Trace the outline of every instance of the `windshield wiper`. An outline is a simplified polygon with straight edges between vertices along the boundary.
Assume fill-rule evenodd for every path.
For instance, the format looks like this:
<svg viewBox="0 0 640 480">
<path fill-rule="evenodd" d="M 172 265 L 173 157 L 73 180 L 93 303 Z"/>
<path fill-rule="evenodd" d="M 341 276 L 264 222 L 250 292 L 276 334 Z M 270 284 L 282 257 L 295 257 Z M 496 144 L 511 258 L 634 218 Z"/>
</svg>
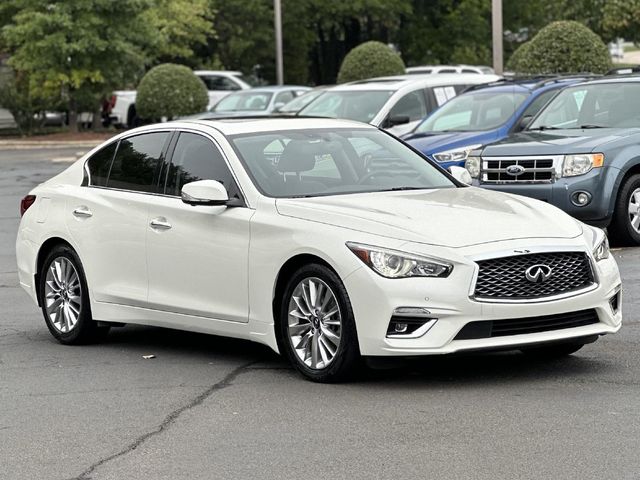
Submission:
<svg viewBox="0 0 640 480">
<path fill-rule="evenodd" d="M 584 129 L 591 129 L 606 128 L 608 128 L 602 125 L 592 124 L 584 124 L 577 128 Z"/>
<path fill-rule="evenodd" d="M 392 187 L 394 188 L 379 190 L 382 191 L 398 191 L 417 190 L 421 190 L 429 188 L 427 187 L 415 187 L 405 186 L 402 186 L 398 187 Z"/>
<path fill-rule="evenodd" d="M 560 127 L 550 126 L 541 125 L 541 126 L 533 128 L 528 129 L 528 131 L 537 131 L 552 130 L 556 130 L 560 129 Z"/>
</svg>

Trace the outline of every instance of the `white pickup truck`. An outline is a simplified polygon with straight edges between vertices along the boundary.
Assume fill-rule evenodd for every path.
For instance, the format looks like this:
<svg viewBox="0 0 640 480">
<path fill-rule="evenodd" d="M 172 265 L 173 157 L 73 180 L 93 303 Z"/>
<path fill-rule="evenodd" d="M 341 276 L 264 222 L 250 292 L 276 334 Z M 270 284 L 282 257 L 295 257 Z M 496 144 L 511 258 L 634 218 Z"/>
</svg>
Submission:
<svg viewBox="0 0 640 480">
<path fill-rule="evenodd" d="M 209 98 L 207 110 L 230 92 L 252 88 L 242 77 L 242 73 L 238 71 L 199 70 L 194 72 L 197 76 L 201 78 L 207 87 Z M 114 97 L 109 115 L 110 123 L 116 126 L 126 128 L 131 127 L 135 127 L 138 119 L 135 106 L 136 98 L 136 90 L 114 91 Z"/>
</svg>

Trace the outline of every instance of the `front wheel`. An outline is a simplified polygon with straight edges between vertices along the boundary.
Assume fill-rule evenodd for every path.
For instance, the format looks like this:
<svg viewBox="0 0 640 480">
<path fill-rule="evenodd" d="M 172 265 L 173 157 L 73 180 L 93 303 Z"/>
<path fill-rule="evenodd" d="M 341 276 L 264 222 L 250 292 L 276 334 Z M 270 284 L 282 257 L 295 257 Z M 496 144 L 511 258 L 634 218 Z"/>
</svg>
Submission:
<svg viewBox="0 0 640 480">
<path fill-rule="evenodd" d="M 88 343 L 102 339 L 108 332 L 109 326 L 99 326 L 92 318 L 87 285 L 82 266 L 77 254 L 69 247 L 65 245 L 58 245 L 47 255 L 40 272 L 40 302 L 47 327 L 53 336 L 61 343 L 70 345 Z"/>
<path fill-rule="evenodd" d="M 620 245 L 640 245 L 640 174 L 636 174 L 629 177 L 621 186 L 616 203 L 612 221 L 609 229 L 614 243 Z"/>
<path fill-rule="evenodd" d="M 300 268 L 289 281 L 281 299 L 280 312 L 280 341 L 282 349 L 293 365 L 308 379 L 318 382 L 334 382 L 343 380 L 353 374 L 360 358 L 355 323 L 350 301 L 344 285 L 333 271 L 323 265 L 313 264 Z"/>
</svg>

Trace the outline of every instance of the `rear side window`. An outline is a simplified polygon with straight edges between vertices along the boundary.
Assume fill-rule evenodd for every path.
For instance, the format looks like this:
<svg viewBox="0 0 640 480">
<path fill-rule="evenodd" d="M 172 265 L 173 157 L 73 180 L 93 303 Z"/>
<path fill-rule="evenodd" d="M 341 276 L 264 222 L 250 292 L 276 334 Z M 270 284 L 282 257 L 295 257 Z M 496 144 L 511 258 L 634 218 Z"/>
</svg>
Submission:
<svg viewBox="0 0 640 480">
<path fill-rule="evenodd" d="M 107 184 L 107 180 L 112 161 L 115 153 L 118 142 L 113 142 L 97 152 L 88 160 L 87 164 L 90 176 L 90 184 L 93 186 L 100 186 L 105 187 Z"/>
<path fill-rule="evenodd" d="M 164 147 L 170 135 L 168 132 L 155 132 L 127 138 L 120 141 L 106 186 L 110 188 L 144 192 L 155 192 L 155 180 Z"/>
<path fill-rule="evenodd" d="M 169 195 L 179 196 L 183 186 L 188 183 L 200 180 L 215 180 L 223 184 L 227 190 L 229 198 L 240 198 L 239 191 L 234 179 L 219 149 L 208 139 L 200 135 L 182 132 L 180 135 L 173 154 L 167 177 L 165 193 Z"/>
</svg>

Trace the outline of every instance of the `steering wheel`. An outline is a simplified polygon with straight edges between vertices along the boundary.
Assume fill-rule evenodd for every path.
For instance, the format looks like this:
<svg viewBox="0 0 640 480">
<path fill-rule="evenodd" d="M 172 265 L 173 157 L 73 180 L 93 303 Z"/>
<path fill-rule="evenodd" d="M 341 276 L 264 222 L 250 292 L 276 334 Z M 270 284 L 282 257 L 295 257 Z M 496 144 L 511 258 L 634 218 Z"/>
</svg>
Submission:
<svg viewBox="0 0 640 480">
<path fill-rule="evenodd" d="M 377 175 L 379 175 L 383 172 L 372 171 L 367 173 L 361 178 L 358 180 L 357 185 L 361 185 L 365 183 L 364 182 Z"/>
</svg>

